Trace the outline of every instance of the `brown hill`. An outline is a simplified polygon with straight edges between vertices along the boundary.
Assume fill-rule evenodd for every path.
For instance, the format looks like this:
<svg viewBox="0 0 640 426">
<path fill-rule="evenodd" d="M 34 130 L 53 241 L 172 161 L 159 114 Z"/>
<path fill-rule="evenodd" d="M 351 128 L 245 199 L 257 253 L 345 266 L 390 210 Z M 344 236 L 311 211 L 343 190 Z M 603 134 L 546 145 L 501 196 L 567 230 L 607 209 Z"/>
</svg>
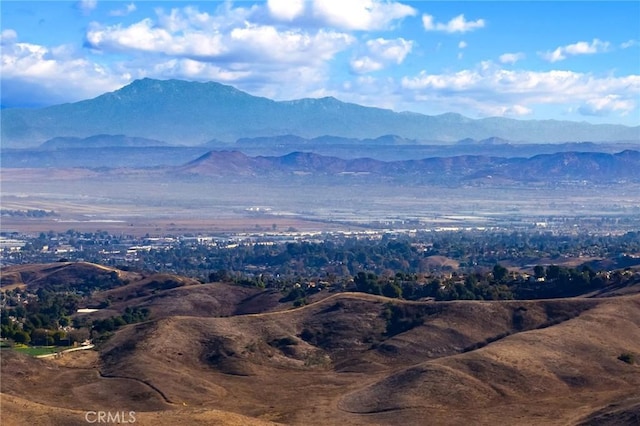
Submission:
<svg viewBox="0 0 640 426">
<path fill-rule="evenodd" d="M 60 262 L 56 263 L 19 265 L 14 265 L 3 268 L 0 280 L 0 285 L 2 288 L 10 286 L 26 286 L 31 289 L 37 289 L 43 286 L 55 286 L 63 284 L 73 286 L 90 281 L 108 280 L 117 281 L 130 281 L 140 279 L 141 275 L 137 273 L 122 271 L 118 269 L 96 264 L 85 262 Z"/>
<path fill-rule="evenodd" d="M 108 299 L 112 301 L 111 308 L 122 311 L 127 307 L 146 307 L 151 310 L 153 319 L 172 316 L 217 317 L 262 312 L 270 310 L 285 309 L 291 305 L 278 303 L 283 294 L 276 291 L 267 291 L 254 287 L 244 287 L 221 283 L 212 283 L 202 284 L 195 280 L 169 275 L 153 275 L 137 282 L 118 288 L 97 293 L 94 299 L 99 300 Z"/>
<path fill-rule="evenodd" d="M 463 155 L 447 157 L 435 157 L 413 160 L 382 161 L 369 158 L 344 159 L 307 152 L 295 152 L 279 157 L 267 156 L 251 157 L 237 151 L 211 151 L 184 165 L 170 170 L 171 175 L 230 176 L 251 176 L 263 178 L 278 176 L 302 175 L 323 176 L 367 175 L 370 180 L 374 176 L 419 182 L 442 183 L 464 182 L 497 178 L 501 181 L 514 181 L 530 183 L 534 181 L 553 183 L 566 180 L 570 181 L 581 180 L 592 182 L 609 182 L 623 180 L 635 180 L 639 179 L 640 151 L 628 150 L 616 154 L 588 152 L 562 152 L 536 155 L 530 158 L 508 158 L 479 155 Z"/>
<path fill-rule="evenodd" d="M 113 302 L 132 300 L 141 298 L 164 291 L 185 286 L 190 286 L 200 284 L 197 280 L 172 274 L 159 273 L 148 276 L 143 275 L 139 276 L 137 280 L 115 288 L 102 291 L 93 296 L 97 299 L 108 299 Z"/>
<path fill-rule="evenodd" d="M 100 410 L 73 410 L 35 403 L 29 400 L 4 393 L 0 393 L 0 403 L 2 407 L 2 425 L 7 426 L 22 426 L 26 424 L 33 426 L 85 426 L 89 423 L 87 420 L 95 422 L 98 415 L 92 412 Z M 118 411 L 112 411 L 112 416 L 117 414 L 130 423 L 135 423 L 143 425 L 162 425 L 191 424 L 196 425 L 201 424 L 213 426 L 261 426 L 278 425 L 276 423 L 213 409 L 193 409 L 184 407 L 150 412 L 137 412 L 133 413 Z"/>
<path fill-rule="evenodd" d="M 140 298 L 157 316 L 152 320 L 123 327 L 101 347 L 92 364 L 68 361 L 79 355 L 67 354 L 60 360 L 36 360 L 13 354 L 2 356 L 2 389 L 13 419 L 26 421 L 28 410 L 20 407 L 21 401 L 53 408 L 56 418 L 73 420 L 83 410 L 104 408 L 140 412 L 140 424 L 174 424 L 179 413 L 187 422 L 207 424 L 205 413 L 214 421 L 275 421 L 287 424 L 492 424 L 505 420 L 512 424 L 592 424 L 603 419 L 630 420 L 637 409 L 637 390 L 640 386 L 640 366 L 617 359 L 623 352 L 640 356 L 640 296 L 497 302 L 408 302 L 355 293 L 339 293 L 297 309 L 228 316 L 205 315 L 209 302 L 213 313 L 231 312 L 259 293 L 216 284 L 182 285 Z"/>
<path fill-rule="evenodd" d="M 504 419 L 521 419 L 522 424 L 571 424 L 586 416 L 604 401 L 622 401 L 635 393 L 640 381 L 638 366 L 626 364 L 617 358 L 618 354 L 630 350 L 637 353 L 640 348 L 640 322 L 639 298 L 608 304 L 600 304 L 574 318 L 550 327 L 512 335 L 477 350 L 454 356 L 421 363 L 396 372 L 341 399 L 340 407 L 347 411 L 361 413 L 381 413 L 383 418 L 388 418 L 385 413 L 393 412 L 396 419 L 410 421 L 419 412 L 436 412 L 431 419 L 436 423 L 450 423 L 452 417 L 463 416 L 472 423 L 483 423 L 500 412 Z M 614 323 L 617 332 L 610 333 Z"/>
<path fill-rule="evenodd" d="M 631 424 L 639 409 L 640 365 L 618 359 L 624 354 L 640 357 L 640 294 L 633 291 L 639 284 L 601 297 L 524 301 L 478 302 L 411 302 L 358 293 L 336 293 L 294 310 L 280 301 L 280 293 L 218 283 L 202 284 L 194 280 L 169 274 L 141 275 L 83 263 L 9 267 L 13 282 L 33 287 L 44 285 L 109 277 L 120 280 L 122 285 L 93 293 L 96 301 L 111 300 L 107 313 L 123 312 L 126 307 L 147 307 L 151 312 L 151 321 L 124 326 L 96 351 L 69 353 L 55 359 L 36 359 L 3 350 L 1 383 L 3 424 L 83 424 L 86 410 L 136 411 L 139 424 L 264 424 L 269 421 L 291 424 L 493 424 L 501 420 L 514 424 Z"/>
<path fill-rule="evenodd" d="M 146 307 L 150 309 L 154 318 L 173 316 L 226 316 L 286 309 L 290 307 L 291 303 L 281 303 L 282 294 L 274 290 L 263 290 L 256 287 L 245 287 L 232 285 L 225 283 L 209 283 L 203 284 L 198 280 L 173 274 L 159 273 L 145 274 L 137 272 L 126 271 L 87 262 L 60 262 L 44 264 L 14 265 L 2 269 L 2 289 L 10 289 L 18 287 L 26 287 L 33 291 L 43 287 L 55 290 L 62 286 L 69 289 L 87 287 L 93 290 L 91 297 L 86 303 L 95 308 L 108 301 L 109 309 L 87 315 L 87 318 L 99 318 L 123 312 L 126 307 Z"/>
</svg>

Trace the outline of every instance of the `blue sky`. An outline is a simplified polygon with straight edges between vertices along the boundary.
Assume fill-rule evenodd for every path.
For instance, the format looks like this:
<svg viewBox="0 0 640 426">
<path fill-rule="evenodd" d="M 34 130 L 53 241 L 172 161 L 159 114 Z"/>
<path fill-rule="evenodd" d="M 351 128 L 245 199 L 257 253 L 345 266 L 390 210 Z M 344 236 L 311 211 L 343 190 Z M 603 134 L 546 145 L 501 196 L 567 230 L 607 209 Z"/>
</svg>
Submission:
<svg viewBox="0 0 640 426">
<path fill-rule="evenodd" d="M 275 0 L 260 2 L 125 1 L 3 1 L 0 5 L 2 37 L 1 103 L 3 107 L 30 107 L 77 101 L 117 89 L 141 77 L 223 82 L 255 95 L 281 100 L 328 96 L 365 105 L 430 114 L 457 112 L 472 118 L 500 116 L 524 119 L 551 119 L 640 125 L 640 2 L 553 1 L 473 1 Z"/>
</svg>

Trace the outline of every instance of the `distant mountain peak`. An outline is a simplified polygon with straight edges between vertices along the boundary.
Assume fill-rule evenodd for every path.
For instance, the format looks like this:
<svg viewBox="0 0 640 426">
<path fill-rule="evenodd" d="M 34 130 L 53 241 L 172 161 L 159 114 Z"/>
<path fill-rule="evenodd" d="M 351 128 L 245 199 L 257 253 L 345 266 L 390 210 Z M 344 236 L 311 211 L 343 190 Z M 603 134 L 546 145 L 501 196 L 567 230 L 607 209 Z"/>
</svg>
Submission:
<svg viewBox="0 0 640 426">
<path fill-rule="evenodd" d="M 517 120 L 502 118 L 471 119 L 456 113 L 447 113 L 436 116 L 393 112 L 392 110 L 343 102 L 331 96 L 314 99 L 310 98 L 291 101 L 277 101 L 252 95 L 230 86 L 215 82 L 200 82 L 144 78 L 132 82 L 118 90 L 88 100 L 38 109 L 5 109 L 0 117 L 0 127 L 3 147 L 30 147 L 59 136 L 84 138 L 98 134 L 116 134 L 164 141 L 175 144 L 196 145 L 215 139 L 230 143 L 242 138 L 269 137 L 292 134 L 309 139 L 327 135 L 345 138 L 375 139 L 385 135 L 396 135 L 402 139 L 453 142 L 466 138 L 481 140 L 494 137 L 512 141 L 540 143 L 588 140 L 597 142 L 608 141 L 640 141 L 640 128 L 617 125 L 597 125 L 547 120 L 537 121 Z"/>
<path fill-rule="evenodd" d="M 202 94 L 210 94 L 215 93 L 239 95 L 252 97 L 250 95 L 232 86 L 212 81 L 206 82 L 189 81 L 174 79 L 164 80 L 160 80 L 149 78 L 143 78 L 135 80 L 113 93 L 126 94 L 141 94 L 146 93 L 155 95 L 165 93 L 185 92 L 189 93 L 194 92 L 202 92 Z"/>
</svg>

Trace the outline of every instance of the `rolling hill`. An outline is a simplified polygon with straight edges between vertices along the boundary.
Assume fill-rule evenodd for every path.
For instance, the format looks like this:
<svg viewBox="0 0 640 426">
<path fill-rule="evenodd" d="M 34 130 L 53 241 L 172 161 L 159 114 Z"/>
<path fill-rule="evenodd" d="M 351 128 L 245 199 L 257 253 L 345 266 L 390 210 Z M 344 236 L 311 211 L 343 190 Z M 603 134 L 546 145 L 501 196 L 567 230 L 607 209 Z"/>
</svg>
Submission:
<svg viewBox="0 0 640 426">
<path fill-rule="evenodd" d="M 250 157 L 238 151 L 212 151 L 174 170 L 178 175 L 223 176 L 252 176 L 257 177 L 303 175 L 317 176 L 364 176 L 368 179 L 381 178 L 394 178 L 416 182 L 447 183 L 485 179 L 503 179 L 525 183 L 538 182 L 555 182 L 565 180 L 582 180 L 592 182 L 613 182 L 621 180 L 636 180 L 640 178 L 640 152 L 629 150 L 614 154 L 569 152 L 539 155 L 528 158 L 510 158 L 466 155 L 449 157 L 433 157 L 420 160 L 382 161 L 368 158 L 344 159 L 305 152 L 294 152 L 280 157 Z"/>
<path fill-rule="evenodd" d="M 583 297 L 529 301 L 498 301 L 412 302 L 359 293 L 334 293 L 300 308 L 263 302 L 253 313 L 242 313 L 240 307 L 262 291 L 219 284 L 197 284 L 166 275 L 163 280 L 181 285 L 155 287 L 155 294 L 138 295 L 139 289 L 147 290 L 162 277 L 140 277 L 121 287 L 101 292 L 101 296 L 112 295 L 114 309 L 121 309 L 128 303 L 147 307 L 155 313 L 150 320 L 122 327 L 96 351 L 82 351 L 51 359 L 36 359 L 6 351 L 1 358 L 3 424 L 51 424 L 82 424 L 86 410 L 135 411 L 138 424 L 207 424 L 412 424 L 493 424 L 499 421 L 525 425 L 632 424 L 640 408 L 637 390 L 640 385 L 640 366 L 619 360 L 620 353 L 640 354 L 640 293 L 600 298 Z M 40 265 L 33 270 L 47 272 Z"/>
</svg>

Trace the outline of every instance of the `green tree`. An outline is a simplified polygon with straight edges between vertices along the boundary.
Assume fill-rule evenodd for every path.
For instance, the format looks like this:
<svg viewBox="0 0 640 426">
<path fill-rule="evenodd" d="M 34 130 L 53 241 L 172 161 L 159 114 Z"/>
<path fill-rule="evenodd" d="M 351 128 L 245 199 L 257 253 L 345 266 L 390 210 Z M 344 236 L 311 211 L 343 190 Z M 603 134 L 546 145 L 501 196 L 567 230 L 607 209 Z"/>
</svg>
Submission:
<svg viewBox="0 0 640 426">
<path fill-rule="evenodd" d="M 508 270 L 504 267 L 499 264 L 495 264 L 493 268 L 493 275 L 496 281 L 501 282 L 505 282 L 508 275 Z"/>
<path fill-rule="evenodd" d="M 401 298 L 402 296 L 402 290 L 399 286 L 394 284 L 390 282 L 388 282 L 383 286 L 382 290 L 382 294 L 387 297 L 394 298 Z"/>
<path fill-rule="evenodd" d="M 23 344 L 28 344 L 31 340 L 30 334 L 23 330 L 19 330 L 17 331 L 16 331 L 13 338 L 16 343 Z"/>
<path fill-rule="evenodd" d="M 546 277 L 550 279 L 556 279 L 560 276 L 562 268 L 560 266 L 556 265 L 549 265 L 546 270 Z"/>
</svg>

